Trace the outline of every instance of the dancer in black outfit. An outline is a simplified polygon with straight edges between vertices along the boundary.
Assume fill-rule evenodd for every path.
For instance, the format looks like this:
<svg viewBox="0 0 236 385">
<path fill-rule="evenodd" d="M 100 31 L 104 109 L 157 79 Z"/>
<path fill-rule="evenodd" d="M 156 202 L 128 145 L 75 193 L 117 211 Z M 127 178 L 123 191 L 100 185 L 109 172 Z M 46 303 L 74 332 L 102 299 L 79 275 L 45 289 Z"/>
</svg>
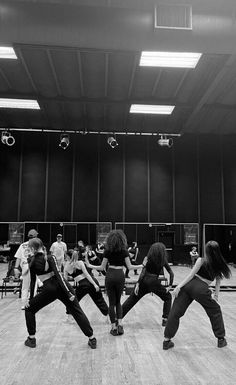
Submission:
<svg viewBox="0 0 236 385">
<path fill-rule="evenodd" d="M 169 291 L 173 283 L 174 275 L 172 270 L 167 261 L 167 254 L 165 246 L 163 243 L 154 243 L 150 248 L 147 255 L 144 259 L 143 264 L 143 268 L 138 281 L 133 291 L 123 304 L 122 309 L 123 317 L 127 314 L 136 303 L 144 296 L 149 293 L 153 293 L 160 297 L 163 301 L 162 327 L 166 325 L 167 319 L 170 311 L 172 299 Z M 169 281 L 169 286 L 167 287 L 163 286 L 159 280 L 159 276 L 163 271 L 163 267 L 166 269 L 170 276 Z"/>
<path fill-rule="evenodd" d="M 122 307 L 120 302 L 124 287 L 125 281 L 125 277 L 123 269 L 125 265 L 130 269 L 137 269 L 143 266 L 141 265 L 131 265 L 131 264 L 127 248 L 127 239 L 125 235 L 122 230 L 112 230 L 108 235 L 106 242 L 105 249 L 102 262 L 100 266 L 91 265 L 87 258 L 86 263 L 89 268 L 95 269 L 103 271 L 106 267 L 109 262 L 109 266 L 106 274 L 105 283 L 109 301 L 109 315 L 111 323 L 112 328 L 110 332 L 113 336 L 122 335 L 124 332 L 122 324 Z"/>
<path fill-rule="evenodd" d="M 95 277 L 90 273 L 88 271 L 83 261 L 76 251 L 72 250 L 68 250 L 67 255 L 68 259 L 64 267 L 64 275 L 67 280 L 69 276 L 74 278 L 77 284 L 76 289 L 76 296 L 79 302 L 85 295 L 89 294 L 91 298 L 104 316 L 108 315 L 108 307 L 104 299 L 100 288 L 99 283 Z M 66 312 L 69 313 L 69 311 Z"/>
<path fill-rule="evenodd" d="M 36 340 L 35 336 L 36 330 L 36 323 L 35 314 L 41 309 L 57 299 L 64 303 L 85 335 L 89 338 L 88 344 L 92 349 L 96 349 L 96 339 L 93 335 L 93 330 L 86 316 L 82 310 L 76 297 L 73 289 L 69 284 L 62 276 L 59 270 L 55 256 L 46 256 L 42 241 L 38 238 L 30 239 L 28 246 L 32 253 L 32 257 L 29 258 L 29 267 L 31 276 L 30 295 L 29 303 L 26 305 L 25 314 L 27 328 L 29 335 L 25 343 L 25 345 L 32 348 L 36 347 Z M 40 293 L 33 297 L 36 274 L 43 283 L 43 285 Z"/>
<path fill-rule="evenodd" d="M 170 312 L 164 334 L 163 350 L 166 350 L 173 347 L 174 343 L 170 339 L 175 336 L 179 326 L 179 320 L 185 313 L 190 304 L 195 300 L 202 305 L 210 320 L 214 335 L 218 340 L 218 347 L 221 348 L 227 345 L 227 342 L 225 338 L 225 331 L 221 308 L 217 301 L 220 287 L 220 282 L 222 278 L 229 278 L 231 274 L 230 270 L 223 257 L 220 250 L 219 245 L 216 241 L 208 241 L 205 247 L 205 256 L 202 258 L 198 258 L 189 275 L 174 289 L 173 294 L 175 298 L 173 305 Z M 216 279 L 215 291 L 214 298 L 212 298 L 212 293 L 208 286 Z"/>
</svg>

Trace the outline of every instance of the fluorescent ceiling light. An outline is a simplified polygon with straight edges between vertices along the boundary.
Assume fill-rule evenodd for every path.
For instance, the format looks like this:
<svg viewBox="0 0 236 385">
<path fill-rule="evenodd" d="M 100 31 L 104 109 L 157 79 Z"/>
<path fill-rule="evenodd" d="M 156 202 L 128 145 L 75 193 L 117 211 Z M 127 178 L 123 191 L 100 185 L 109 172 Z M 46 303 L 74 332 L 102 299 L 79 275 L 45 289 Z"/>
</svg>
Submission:
<svg viewBox="0 0 236 385">
<path fill-rule="evenodd" d="M 191 68 L 195 68 L 202 54 L 201 53 L 179 52 L 159 52 L 143 51 L 141 55 L 140 62 L 140 66 L 149 66 L 168 67 Z"/>
<path fill-rule="evenodd" d="M 132 104 L 130 108 L 130 113 L 134 113 L 153 114 L 171 114 L 175 107 L 176 106 L 166 105 L 154 105 L 136 104 Z"/>
<path fill-rule="evenodd" d="M 17 59 L 17 57 L 13 48 L 11 47 L 0 47 L 0 58 L 5 59 Z"/>
<path fill-rule="evenodd" d="M 1 98 L 0 98 L 0 108 L 12 108 L 31 109 L 40 109 L 40 107 L 37 101 L 36 100 L 22 99 Z"/>
</svg>

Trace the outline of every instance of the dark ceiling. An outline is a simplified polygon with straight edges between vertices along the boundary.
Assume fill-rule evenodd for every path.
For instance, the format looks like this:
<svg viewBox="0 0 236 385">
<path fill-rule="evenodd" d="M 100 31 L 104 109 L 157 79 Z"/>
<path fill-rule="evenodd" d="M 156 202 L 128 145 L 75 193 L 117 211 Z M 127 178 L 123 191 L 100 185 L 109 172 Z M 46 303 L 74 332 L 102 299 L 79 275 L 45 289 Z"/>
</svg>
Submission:
<svg viewBox="0 0 236 385">
<path fill-rule="evenodd" d="M 193 31 L 187 31 L 168 29 L 154 29 L 154 7 L 159 1 L 125 0 L 44 1 L 40 0 L 16 1 L 0 1 L 0 45 L 14 45 L 18 60 L 0 60 L 0 98 L 38 99 L 41 110 L 0 109 L 0 128 L 59 130 L 94 132 L 192 133 L 235 134 L 236 128 L 236 2 L 215 0 L 183 2 L 193 5 Z M 141 50 L 180 51 L 203 52 L 196 69 L 184 69 L 140 67 L 139 62 Z M 149 104 L 170 104 L 176 106 L 171 116 L 130 114 L 129 109 L 132 103 Z M 177 4 L 177 0 L 167 1 L 161 3 Z"/>
</svg>

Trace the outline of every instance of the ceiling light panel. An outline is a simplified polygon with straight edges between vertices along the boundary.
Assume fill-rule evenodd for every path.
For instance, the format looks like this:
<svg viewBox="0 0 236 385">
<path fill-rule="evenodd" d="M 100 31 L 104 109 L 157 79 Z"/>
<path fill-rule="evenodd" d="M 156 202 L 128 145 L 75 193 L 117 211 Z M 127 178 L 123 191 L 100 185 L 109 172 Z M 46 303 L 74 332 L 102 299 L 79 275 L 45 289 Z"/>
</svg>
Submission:
<svg viewBox="0 0 236 385">
<path fill-rule="evenodd" d="M 40 109 L 40 107 L 37 101 L 36 100 L 24 99 L 18 99 L 4 98 L 0 98 L 0 108 L 11 108 L 30 109 Z"/>
<path fill-rule="evenodd" d="M 168 105 L 152 105 L 136 104 L 132 104 L 130 108 L 130 113 L 134 113 L 153 114 L 164 114 L 168 115 L 172 113 L 175 107 L 176 106 Z"/>
<path fill-rule="evenodd" d="M 161 52 L 147 51 L 143 51 L 141 55 L 140 62 L 140 66 L 152 66 L 163 67 L 184 68 L 195 68 L 202 54 L 201 53 L 179 52 Z"/>
<path fill-rule="evenodd" d="M 11 47 L 0 47 L 0 59 L 17 59 L 17 57 L 13 48 Z"/>
</svg>

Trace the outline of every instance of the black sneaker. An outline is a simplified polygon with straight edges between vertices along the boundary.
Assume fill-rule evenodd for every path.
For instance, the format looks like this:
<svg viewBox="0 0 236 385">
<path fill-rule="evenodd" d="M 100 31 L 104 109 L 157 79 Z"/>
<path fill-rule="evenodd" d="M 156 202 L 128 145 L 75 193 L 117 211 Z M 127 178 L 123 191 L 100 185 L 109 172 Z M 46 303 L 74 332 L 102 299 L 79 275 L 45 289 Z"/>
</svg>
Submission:
<svg viewBox="0 0 236 385">
<path fill-rule="evenodd" d="M 173 347 L 174 347 L 174 343 L 170 340 L 166 340 L 168 341 L 163 341 L 163 350 L 167 350 Z"/>
<path fill-rule="evenodd" d="M 110 332 L 111 335 L 116 336 L 118 335 L 117 329 L 111 329 Z"/>
<path fill-rule="evenodd" d="M 32 338 L 28 337 L 24 344 L 29 347 L 31 348 L 35 348 L 36 346 L 36 338 Z"/>
<path fill-rule="evenodd" d="M 124 334 L 124 330 L 122 325 L 118 325 L 117 330 L 117 334 L 119 335 L 123 335 Z"/>
<path fill-rule="evenodd" d="M 91 339 L 89 339 L 88 344 L 92 349 L 96 349 L 97 345 L 97 341 L 95 337 Z"/>
<path fill-rule="evenodd" d="M 166 326 L 167 324 L 167 320 L 168 319 L 164 318 L 162 320 L 162 326 Z"/>
<path fill-rule="evenodd" d="M 222 348 L 226 346 L 227 346 L 227 342 L 225 338 L 220 338 L 222 339 L 218 339 L 218 348 Z"/>
</svg>

